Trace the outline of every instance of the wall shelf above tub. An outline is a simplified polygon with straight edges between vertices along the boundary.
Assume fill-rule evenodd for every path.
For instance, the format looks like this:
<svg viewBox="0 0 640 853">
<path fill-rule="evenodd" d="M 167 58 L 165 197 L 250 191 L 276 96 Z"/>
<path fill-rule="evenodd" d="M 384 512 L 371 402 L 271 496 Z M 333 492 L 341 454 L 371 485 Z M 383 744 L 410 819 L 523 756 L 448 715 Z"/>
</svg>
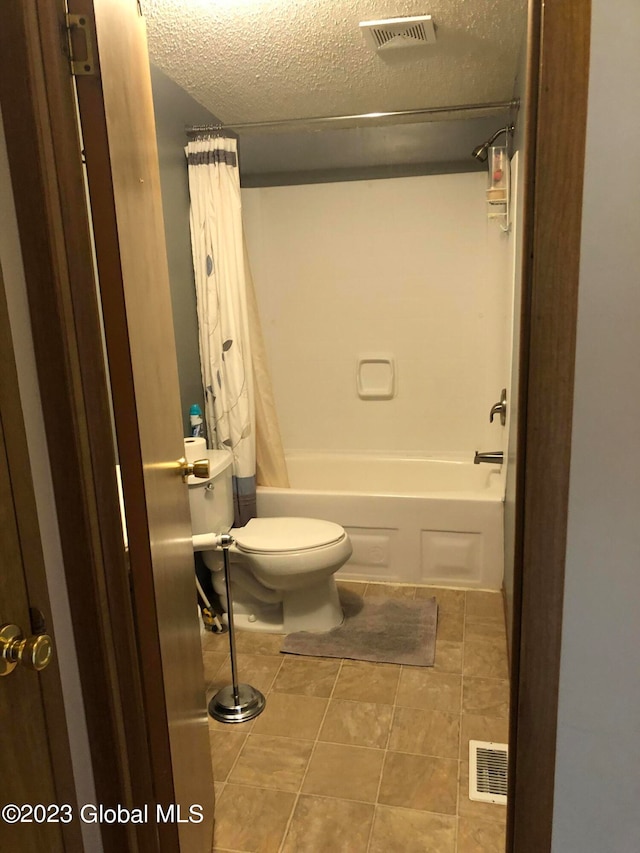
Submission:
<svg viewBox="0 0 640 853">
<path fill-rule="evenodd" d="M 508 232 L 510 228 L 510 196 L 511 192 L 510 181 L 510 161 L 507 146 L 491 146 L 488 151 L 488 162 L 489 184 L 486 192 L 486 196 L 489 220 L 496 221 L 503 232 Z"/>
</svg>

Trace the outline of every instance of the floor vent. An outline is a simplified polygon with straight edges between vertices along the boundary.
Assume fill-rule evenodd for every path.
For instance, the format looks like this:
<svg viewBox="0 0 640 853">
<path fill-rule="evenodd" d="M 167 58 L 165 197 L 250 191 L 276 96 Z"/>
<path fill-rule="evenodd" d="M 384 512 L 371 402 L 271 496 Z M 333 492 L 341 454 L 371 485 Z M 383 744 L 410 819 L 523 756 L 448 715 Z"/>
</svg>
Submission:
<svg viewBox="0 0 640 853">
<path fill-rule="evenodd" d="M 417 16 L 373 21 L 361 22 L 359 26 L 366 41 L 373 50 L 383 50 L 433 44 L 436 40 L 434 24 L 430 15 Z"/>
<path fill-rule="evenodd" d="M 469 799 L 477 801 L 498 804 L 507 804 L 508 744 L 475 741 L 471 740 L 469 744 Z"/>
</svg>

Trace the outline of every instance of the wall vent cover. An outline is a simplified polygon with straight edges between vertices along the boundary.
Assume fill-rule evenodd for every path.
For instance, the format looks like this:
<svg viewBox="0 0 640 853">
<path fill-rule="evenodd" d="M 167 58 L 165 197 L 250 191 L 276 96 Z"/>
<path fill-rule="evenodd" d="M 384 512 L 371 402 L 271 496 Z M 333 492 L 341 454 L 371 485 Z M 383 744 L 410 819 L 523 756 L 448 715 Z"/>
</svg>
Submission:
<svg viewBox="0 0 640 853">
<path fill-rule="evenodd" d="M 436 36 L 433 21 L 430 15 L 396 18 L 374 21 L 360 22 L 359 26 L 367 44 L 375 51 L 427 45 L 436 42 Z"/>
<path fill-rule="evenodd" d="M 471 740 L 469 744 L 469 799 L 477 801 L 498 804 L 506 804 L 507 796 L 508 744 L 475 741 Z"/>
</svg>

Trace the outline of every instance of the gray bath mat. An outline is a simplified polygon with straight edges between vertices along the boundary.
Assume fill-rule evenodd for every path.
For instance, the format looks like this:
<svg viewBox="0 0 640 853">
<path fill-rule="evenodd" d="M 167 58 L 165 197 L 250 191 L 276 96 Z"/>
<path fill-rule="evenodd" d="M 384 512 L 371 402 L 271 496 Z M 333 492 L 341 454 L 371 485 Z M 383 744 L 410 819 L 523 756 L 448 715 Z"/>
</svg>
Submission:
<svg viewBox="0 0 640 853">
<path fill-rule="evenodd" d="M 285 636 L 281 652 L 291 654 L 332 657 L 420 666 L 434 666 L 437 620 L 437 605 L 435 597 L 418 601 L 386 598 L 362 598 L 352 593 L 340 592 L 345 616 L 343 624 L 326 633 L 296 632 Z"/>
</svg>

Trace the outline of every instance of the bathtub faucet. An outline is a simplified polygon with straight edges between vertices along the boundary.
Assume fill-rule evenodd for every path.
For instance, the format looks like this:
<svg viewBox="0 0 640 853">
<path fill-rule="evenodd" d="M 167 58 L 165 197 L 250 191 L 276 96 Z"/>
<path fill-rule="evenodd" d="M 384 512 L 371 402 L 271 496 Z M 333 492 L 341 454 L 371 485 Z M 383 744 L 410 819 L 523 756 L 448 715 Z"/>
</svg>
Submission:
<svg viewBox="0 0 640 853">
<path fill-rule="evenodd" d="M 475 451 L 474 464 L 484 463 L 495 464 L 503 464 L 503 451 L 481 452 Z"/>
</svg>

